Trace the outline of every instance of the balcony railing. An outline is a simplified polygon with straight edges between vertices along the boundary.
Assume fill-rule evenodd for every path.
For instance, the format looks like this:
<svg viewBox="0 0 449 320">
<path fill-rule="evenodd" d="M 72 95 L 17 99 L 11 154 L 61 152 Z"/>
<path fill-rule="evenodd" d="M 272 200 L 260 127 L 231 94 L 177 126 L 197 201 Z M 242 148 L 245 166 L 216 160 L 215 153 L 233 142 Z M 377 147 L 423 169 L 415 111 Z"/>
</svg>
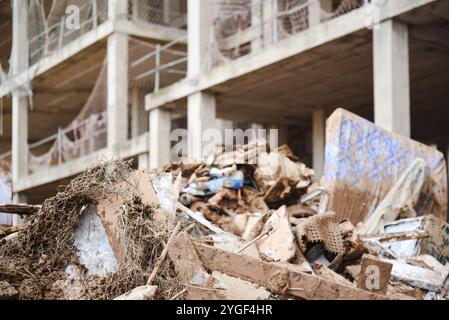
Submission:
<svg viewBox="0 0 449 320">
<path fill-rule="evenodd" d="M 241 0 L 231 1 L 222 0 L 220 1 L 209 1 L 209 10 L 212 17 L 211 35 L 209 46 L 209 58 L 208 67 L 212 67 L 240 57 L 277 43 L 286 38 L 334 18 L 348 13 L 367 4 L 370 0 L 341 0 L 332 10 L 327 11 L 322 8 L 319 0 Z"/>
<path fill-rule="evenodd" d="M 108 20 L 108 0 L 79 0 L 53 1 L 51 9 L 47 16 L 45 14 L 44 1 L 40 0 L 30 1 L 28 16 L 28 30 L 29 62 L 31 66 L 43 58 L 59 50 L 69 43 L 86 33 L 96 28 L 101 24 Z M 128 0 L 128 7 L 127 16 L 122 18 L 130 20 L 137 24 L 154 24 L 177 28 L 182 28 L 186 27 L 186 20 L 187 9 L 186 0 Z M 75 14 L 66 14 L 66 9 L 71 6 L 77 9 Z"/>
</svg>

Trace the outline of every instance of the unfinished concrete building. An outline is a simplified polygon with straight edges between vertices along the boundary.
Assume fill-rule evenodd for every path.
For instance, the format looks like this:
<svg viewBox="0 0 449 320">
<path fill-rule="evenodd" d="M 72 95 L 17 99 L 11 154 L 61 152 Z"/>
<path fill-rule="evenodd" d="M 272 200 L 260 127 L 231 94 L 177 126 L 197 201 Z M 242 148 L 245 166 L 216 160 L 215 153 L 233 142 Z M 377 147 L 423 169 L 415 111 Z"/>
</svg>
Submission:
<svg viewBox="0 0 449 320">
<path fill-rule="evenodd" d="M 40 202 L 55 191 L 55 187 L 101 158 L 135 159 L 138 167 L 159 167 L 170 161 L 171 131 L 176 128 L 187 128 L 191 139 L 201 139 L 202 132 L 208 128 L 279 128 L 279 143 L 287 142 L 319 175 L 323 171 L 326 117 L 338 107 L 343 107 L 387 129 L 436 147 L 447 154 L 449 145 L 448 114 L 449 93 L 446 87 L 449 80 L 449 0 L 443 0 L 180 0 L 56 0 L 0 1 L 0 57 L 3 70 L 0 91 L 2 99 L 2 130 L 0 150 L 3 159 L 11 161 L 15 202 Z M 76 6 L 79 19 L 78 27 L 71 28 L 72 13 L 67 6 Z"/>
</svg>

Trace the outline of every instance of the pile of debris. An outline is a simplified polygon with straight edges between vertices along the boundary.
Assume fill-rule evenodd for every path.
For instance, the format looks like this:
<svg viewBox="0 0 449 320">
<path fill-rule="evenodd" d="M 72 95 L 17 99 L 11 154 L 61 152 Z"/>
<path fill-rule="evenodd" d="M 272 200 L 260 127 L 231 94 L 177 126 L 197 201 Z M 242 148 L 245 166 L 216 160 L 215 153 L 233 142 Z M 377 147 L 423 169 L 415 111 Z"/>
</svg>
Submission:
<svg viewBox="0 0 449 320">
<path fill-rule="evenodd" d="M 254 141 L 247 145 L 237 147 L 227 153 L 225 148 L 219 148 L 206 159 L 204 163 L 187 165 L 182 163 L 176 163 L 166 166 L 163 170 L 176 176 L 180 175 L 180 180 L 181 187 L 179 200 L 181 204 L 195 212 L 199 212 L 208 220 L 224 230 L 239 236 L 246 240 L 251 240 L 252 226 L 267 221 L 269 209 L 275 209 L 287 204 L 290 216 L 297 218 L 310 216 L 316 213 L 318 209 L 314 202 L 309 206 L 305 204 L 309 198 L 300 198 L 305 194 L 312 183 L 315 171 L 306 167 L 292 152 L 287 146 L 283 146 L 274 152 L 270 152 L 267 143 L 259 141 Z"/>
<path fill-rule="evenodd" d="M 337 212 L 339 194 L 335 192 L 335 185 L 315 180 L 314 174 L 286 145 L 272 151 L 265 141 L 253 141 L 249 144 L 231 149 L 219 148 L 200 163 L 173 163 L 160 170 L 131 170 L 129 163 L 117 161 L 101 163 L 89 169 L 41 206 L 0 206 L 0 210 L 31 215 L 27 223 L 18 228 L 4 228 L 0 230 L 0 298 L 43 299 L 360 299 L 447 299 L 449 295 L 449 225 L 434 215 L 422 215 L 424 208 L 435 208 L 428 199 L 425 207 L 419 207 L 424 195 L 432 194 L 435 183 L 430 183 L 429 164 L 423 153 L 408 165 L 385 190 L 369 198 L 365 195 L 364 208 L 356 208 L 361 212 L 367 208 L 373 208 L 359 220 L 349 219 L 351 212 Z"/>
<path fill-rule="evenodd" d="M 171 249 L 176 271 L 190 286 L 183 298 L 287 298 L 294 297 L 308 299 L 438 299 L 448 297 L 449 251 L 447 244 L 449 237 L 449 225 L 433 216 L 416 217 L 415 207 L 425 184 L 426 162 L 420 158 L 412 162 L 372 213 L 362 222 L 354 226 L 347 218 L 337 222 L 336 214 L 329 209 L 329 195 L 324 187 L 313 181 L 313 170 L 308 169 L 285 145 L 276 150 L 264 152 L 266 146 L 258 142 L 230 152 L 218 151 L 203 163 L 195 165 L 173 164 L 163 169 L 178 177 L 181 193 L 178 208 L 202 225 L 198 232 L 179 235 L 177 244 Z M 247 154 L 258 154 L 254 165 L 248 164 Z M 204 274 L 196 280 L 195 274 Z"/>
<path fill-rule="evenodd" d="M 158 297 L 165 299 L 170 297 L 181 288 L 170 261 L 158 262 L 159 257 L 163 250 L 169 233 L 168 227 L 149 179 L 144 179 L 144 173 L 132 170 L 129 163 L 117 161 L 99 163 L 76 178 L 55 196 L 46 200 L 42 206 L 9 205 L 1 207 L 0 211 L 5 211 L 30 215 L 28 221 L 20 227 L 6 228 L 0 232 L 0 297 L 27 299 L 113 299 L 148 281 L 148 274 L 158 265 L 159 273 L 151 278 L 151 284 L 159 286 Z"/>
</svg>

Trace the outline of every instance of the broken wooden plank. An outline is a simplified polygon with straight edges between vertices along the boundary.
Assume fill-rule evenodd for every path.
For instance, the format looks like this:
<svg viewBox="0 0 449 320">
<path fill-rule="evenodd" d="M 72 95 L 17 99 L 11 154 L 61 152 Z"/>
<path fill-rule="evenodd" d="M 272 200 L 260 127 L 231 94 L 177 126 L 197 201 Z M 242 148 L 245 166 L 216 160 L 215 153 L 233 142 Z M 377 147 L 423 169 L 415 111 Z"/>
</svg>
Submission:
<svg viewBox="0 0 449 320">
<path fill-rule="evenodd" d="M 248 281 L 255 283 L 268 289 L 273 292 L 278 294 L 285 293 L 304 299 L 317 300 L 322 299 L 345 300 L 379 300 L 402 299 L 411 299 L 411 297 L 403 295 L 394 295 L 386 296 L 347 286 L 324 279 L 320 277 L 302 272 L 298 270 L 297 266 L 285 263 L 273 263 L 265 262 L 246 256 L 236 254 L 205 245 L 201 244 L 195 244 L 196 250 L 203 264 L 207 269 L 216 271 Z M 282 279 L 285 279 L 287 286 L 285 292 L 282 288 L 283 286 Z M 279 290 L 273 291 L 277 286 Z"/>
<path fill-rule="evenodd" d="M 189 299 L 200 300 L 216 300 L 217 296 L 213 288 L 213 278 L 208 274 L 201 261 L 197 253 L 193 244 L 190 240 L 188 234 L 184 231 L 173 238 L 172 242 L 168 247 L 168 254 L 174 265 L 178 277 L 186 287 L 187 291 L 187 295 Z"/>
<path fill-rule="evenodd" d="M 220 233 L 224 232 L 223 230 L 216 226 L 211 223 L 199 213 L 195 212 L 181 204 L 179 201 L 177 204 L 177 208 L 186 214 L 191 218 L 214 233 Z"/>
<path fill-rule="evenodd" d="M 312 267 L 315 273 L 321 277 L 333 282 L 339 283 L 350 287 L 355 287 L 355 284 L 351 282 L 339 274 L 322 264 L 316 263 L 312 265 Z"/>
<path fill-rule="evenodd" d="M 407 232 L 404 232 L 390 233 L 371 235 L 361 235 L 360 238 L 362 241 L 366 240 L 375 239 L 382 242 L 396 242 L 409 240 L 426 238 L 430 236 L 429 232 L 427 231 L 411 231 Z"/>
<path fill-rule="evenodd" d="M 11 214 L 26 215 L 28 216 L 36 213 L 40 210 L 42 206 L 40 205 L 17 204 L 12 204 L 0 203 L 0 212 L 3 213 Z"/>
<path fill-rule="evenodd" d="M 377 293 L 383 294 L 387 293 L 388 286 L 391 274 L 392 264 L 378 258 L 374 256 L 365 254 L 362 258 L 361 270 L 358 277 L 357 286 L 358 288 Z"/>
</svg>

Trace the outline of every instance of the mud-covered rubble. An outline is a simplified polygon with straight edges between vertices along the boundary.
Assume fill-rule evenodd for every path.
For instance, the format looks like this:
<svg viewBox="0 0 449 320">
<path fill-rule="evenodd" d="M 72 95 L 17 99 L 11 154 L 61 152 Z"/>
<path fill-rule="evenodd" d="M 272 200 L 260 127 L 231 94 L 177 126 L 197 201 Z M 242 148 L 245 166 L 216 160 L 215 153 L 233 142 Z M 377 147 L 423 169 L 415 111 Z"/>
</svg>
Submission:
<svg viewBox="0 0 449 320">
<path fill-rule="evenodd" d="M 200 163 L 173 163 L 160 170 L 132 170 L 129 163 L 117 161 L 101 163 L 89 169 L 52 198 L 46 200 L 21 228 L 0 228 L 0 299 L 138 299 L 351 299 L 372 300 L 447 299 L 449 286 L 449 225 L 434 215 L 422 215 L 419 203 L 435 184 L 425 157 L 416 157 L 375 197 L 364 201 L 363 205 L 373 208 L 358 221 L 350 213 L 333 211 L 341 207 L 336 201 L 340 196 L 334 185 L 316 179 L 313 172 L 286 146 L 271 150 L 265 141 L 253 141 L 249 144 L 231 149 L 219 148 Z"/>
<path fill-rule="evenodd" d="M 334 212 L 328 210 L 329 197 L 325 189 L 313 181 L 313 171 L 307 168 L 285 146 L 271 152 L 282 161 L 275 162 L 276 181 L 261 175 L 258 162 L 252 165 L 235 163 L 225 166 L 204 163 L 181 170 L 184 164 L 174 164 L 161 171 L 135 171 L 128 168 L 125 176 L 108 183 L 107 191 L 79 204 L 73 229 L 64 266 L 47 263 L 52 251 L 41 242 L 37 260 L 25 260 L 5 273 L 2 265 L 0 294 L 1 298 L 46 299 L 87 299 L 91 298 L 124 299 L 302 299 L 441 299 L 447 296 L 449 264 L 443 264 L 448 258 L 443 242 L 447 240 L 448 225 L 432 216 L 400 219 L 391 214 L 383 214 L 381 219 L 368 218 L 357 226 L 346 220 L 336 221 Z M 24 226 L 12 233 L 2 232 L 16 238 L 3 237 L 0 247 L 2 259 L 14 259 L 17 254 L 9 247 L 22 246 L 21 241 L 34 241 L 30 234 L 42 220 L 51 220 L 47 211 L 53 200 L 49 200 Z M 400 197 L 390 197 L 399 191 L 408 177 L 416 182 L 416 176 L 409 177 L 415 162 L 381 203 L 380 208 L 392 208 L 396 213 L 406 207 Z M 40 295 L 34 295 L 38 285 L 19 273 L 24 269 L 32 274 L 42 274 L 42 266 L 55 269 L 44 276 L 52 279 L 53 285 L 39 287 Z M 122 167 L 126 164 L 105 163 L 100 165 L 114 177 L 114 166 Z M 128 283 L 119 276 L 129 271 L 139 274 Z M 285 163 L 299 174 L 285 176 Z M 101 290 L 110 291 L 115 278 L 119 286 L 105 296 Z M 272 187 L 283 180 L 282 188 L 273 194 Z M 221 187 L 211 191 L 207 182 L 212 182 Z M 372 235 L 362 231 L 367 229 L 378 231 Z M 184 200 L 195 191 L 190 203 Z M 64 216 L 64 211 L 51 213 Z M 414 199 L 419 191 L 413 189 Z M 35 290 L 27 291 L 27 284 Z M 40 235 L 46 237 L 42 229 Z"/>
</svg>

